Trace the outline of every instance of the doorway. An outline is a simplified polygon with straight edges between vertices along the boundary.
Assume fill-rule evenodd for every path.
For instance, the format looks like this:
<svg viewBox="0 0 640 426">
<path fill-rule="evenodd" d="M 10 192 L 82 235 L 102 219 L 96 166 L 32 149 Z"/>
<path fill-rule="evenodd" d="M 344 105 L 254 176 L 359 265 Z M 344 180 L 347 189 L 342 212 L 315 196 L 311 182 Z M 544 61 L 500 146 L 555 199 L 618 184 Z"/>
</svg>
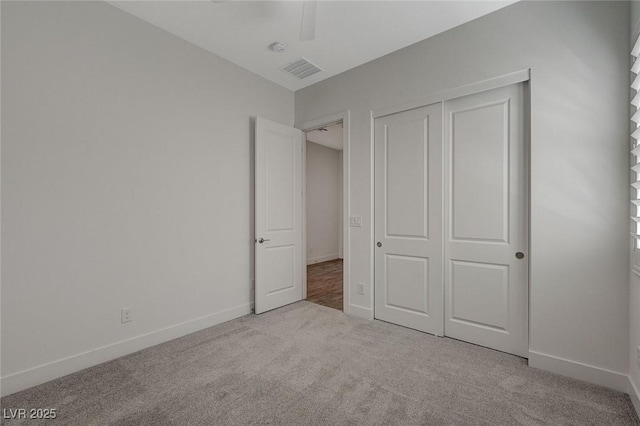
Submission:
<svg viewBox="0 0 640 426">
<path fill-rule="evenodd" d="M 342 281 L 342 309 L 346 314 L 350 314 L 349 291 L 349 229 L 346 222 L 350 207 L 349 198 L 349 109 L 301 124 L 298 129 L 257 116 L 255 130 L 255 232 L 254 236 L 255 258 L 255 313 L 259 314 L 288 304 L 307 299 L 307 267 L 306 160 L 306 133 L 326 127 L 339 126 L 342 137 L 341 161 L 337 171 L 342 183 L 337 190 L 341 196 L 338 200 L 338 255 L 336 260 L 343 259 L 340 265 L 342 272 L 335 272 L 336 280 Z M 314 265 L 330 259 L 316 255 Z"/>
<path fill-rule="evenodd" d="M 343 259 L 344 255 L 343 238 L 344 231 L 343 180 L 343 122 L 334 123 L 305 131 L 306 157 L 305 177 L 306 201 L 305 211 L 306 217 L 306 271 L 307 285 L 306 300 L 318 304 L 343 311 L 344 304 L 343 283 L 344 270 Z"/>
</svg>

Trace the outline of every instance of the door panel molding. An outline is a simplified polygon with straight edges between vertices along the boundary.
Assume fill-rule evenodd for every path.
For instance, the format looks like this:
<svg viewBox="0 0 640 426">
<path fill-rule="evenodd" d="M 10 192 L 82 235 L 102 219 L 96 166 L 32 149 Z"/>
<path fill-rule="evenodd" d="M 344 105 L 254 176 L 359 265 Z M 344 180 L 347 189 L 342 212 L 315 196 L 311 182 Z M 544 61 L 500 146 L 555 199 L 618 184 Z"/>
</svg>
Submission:
<svg viewBox="0 0 640 426">
<path fill-rule="evenodd" d="M 451 211 L 449 219 L 451 239 L 458 241 L 483 241 L 509 244 L 509 179 L 505 179 L 511 166 L 509 140 L 509 99 L 501 99 L 493 102 L 488 102 L 450 112 L 447 129 L 450 135 L 448 146 L 450 154 L 449 169 L 449 180 L 458 184 L 451 186 Z M 472 117 L 474 113 L 481 116 L 477 119 L 486 124 L 497 118 L 502 120 L 500 128 L 484 129 L 484 135 L 479 135 Z M 495 198 L 482 204 L 491 211 L 482 211 L 465 209 L 480 193 L 483 198 Z M 479 161 L 489 148 L 499 151 L 491 164 Z M 493 147 L 481 146 L 475 142 L 482 137 L 496 140 Z M 460 189 L 466 174 L 473 174 Z M 502 182 L 491 182 L 490 178 L 497 178 Z"/>
<path fill-rule="evenodd" d="M 429 307 L 429 299 L 427 290 L 429 283 L 429 257 L 424 257 L 412 256 L 387 253 L 385 255 L 386 284 L 387 282 L 384 305 L 388 307 L 417 313 L 421 315 L 430 316 Z M 409 281 L 402 276 L 411 275 L 419 274 L 421 279 L 415 282 L 418 286 L 417 289 L 421 297 L 415 297 L 405 300 L 392 300 L 398 295 L 390 291 L 391 283 L 400 283 L 404 286 Z M 401 275 L 399 277 L 390 277 L 391 274 Z M 392 266 L 392 262 L 399 264 Z M 415 296 L 415 292 L 412 292 L 412 296 Z"/>
<path fill-rule="evenodd" d="M 451 282 L 450 294 L 451 306 L 451 321 L 468 324 L 475 327 L 492 329 L 502 333 L 508 333 L 509 265 L 494 263 L 479 262 L 451 259 L 449 263 Z M 487 288 L 482 288 L 482 293 L 478 294 L 477 282 L 484 272 L 484 279 L 488 278 L 489 284 L 493 286 L 493 296 L 499 296 L 493 299 L 494 304 L 491 308 L 490 318 L 483 317 L 472 319 L 473 313 L 466 312 L 473 309 L 474 302 L 481 298 L 487 298 Z M 494 276 L 488 276 L 491 272 Z M 458 272 L 455 271 L 458 266 Z M 471 271 L 475 269 L 475 273 Z"/>
</svg>

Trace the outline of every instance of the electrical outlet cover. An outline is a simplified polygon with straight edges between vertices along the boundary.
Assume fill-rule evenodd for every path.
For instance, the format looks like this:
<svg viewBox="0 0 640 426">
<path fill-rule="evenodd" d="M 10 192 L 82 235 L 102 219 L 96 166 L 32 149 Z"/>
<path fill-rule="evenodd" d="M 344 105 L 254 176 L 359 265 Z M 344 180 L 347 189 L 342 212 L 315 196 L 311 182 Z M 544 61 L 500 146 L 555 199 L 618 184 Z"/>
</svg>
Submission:
<svg viewBox="0 0 640 426">
<path fill-rule="evenodd" d="M 130 307 L 126 307 L 121 309 L 121 323 L 127 323 L 132 321 L 132 308 Z"/>
</svg>

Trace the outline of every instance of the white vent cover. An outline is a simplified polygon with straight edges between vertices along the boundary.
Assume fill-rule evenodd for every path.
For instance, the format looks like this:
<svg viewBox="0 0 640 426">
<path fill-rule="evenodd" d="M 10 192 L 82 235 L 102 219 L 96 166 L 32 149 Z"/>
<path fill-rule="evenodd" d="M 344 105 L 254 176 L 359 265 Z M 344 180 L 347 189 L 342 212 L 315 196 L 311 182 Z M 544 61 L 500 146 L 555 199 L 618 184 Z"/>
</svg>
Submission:
<svg viewBox="0 0 640 426">
<path fill-rule="evenodd" d="M 301 57 L 288 65 L 282 68 L 282 70 L 291 75 L 299 79 L 303 79 L 323 70 L 303 57 Z"/>
</svg>

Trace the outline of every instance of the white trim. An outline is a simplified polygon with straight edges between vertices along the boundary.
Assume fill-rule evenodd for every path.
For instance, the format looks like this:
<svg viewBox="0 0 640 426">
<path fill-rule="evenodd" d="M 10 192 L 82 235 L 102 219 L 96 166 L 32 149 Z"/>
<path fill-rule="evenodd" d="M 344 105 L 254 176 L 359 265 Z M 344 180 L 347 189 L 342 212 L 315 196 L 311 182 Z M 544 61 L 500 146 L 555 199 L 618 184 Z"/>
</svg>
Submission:
<svg viewBox="0 0 640 426">
<path fill-rule="evenodd" d="M 369 320 L 373 320 L 374 318 L 374 313 L 372 308 L 368 308 L 357 305 L 350 305 L 349 315 Z"/>
<path fill-rule="evenodd" d="M 207 315 L 145 334 L 137 336 L 54 361 L 2 377 L 0 381 L 2 389 L 2 397 L 79 371 L 174 339 L 249 314 L 253 304 L 246 303 L 236 307 Z"/>
<path fill-rule="evenodd" d="M 324 127 L 341 122 L 344 124 L 344 120 L 348 119 L 350 111 L 349 110 L 345 110 L 340 112 L 332 114 L 327 115 L 316 119 L 307 121 L 296 125 L 295 127 L 303 131 L 303 132 L 307 132 L 321 127 Z"/>
<path fill-rule="evenodd" d="M 640 418 L 640 391 L 633 381 L 630 375 L 628 381 L 628 394 L 631 400 L 637 414 Z"/>
<path fill-rule="evenodd" d="M 350 197 L 350 151 L 351 153 L 350 130 L 351 126 L 350 121 L 350 110 L 347 110 L 342 113 L 343 117 L 343 171 L 342 175 L 343 183 L 343 227 L 342 225 L 343 235 L 342 255 L 343 261 L 343 310 L 346 314 L 350 314 L 350 272 L 351 268 L 350 263 L 350 228 L 348 225 L 351 208 Z"/>
<path fill-rule="evenodd" d="M 441 115 L 441 164 L 440 164 L 442 180 L 440 189 L 442 196 L 442 202 L 440 212 L 441 217 L 440 226 L 442 230 L 442 238 L 441 249 L 442 253 L 440 265 L 442 272 L 442 277 L 440 285 L 441 295 L 442 293 L 441 304 L 442 319 L 440 329 L 434 334 L 438 337 L 445 337 L 446 307 L 446 303 L 445 270 L 446 266 L 445 251 L 446 219 L 445 214 L 446 208 L 445 197 L 445 193 L 447 182 L 446 172 L 447 168 L 447 143 L 445 136 L 447 123 L 446 116 L 445 102 L 442 100 L 440 109 Z"/>
<path fill-rule="evenodd" d="M 307 258 L 306 266 L 307 265 L 309 265 L 328 261 L 332 260 L 339 259 L 339 254 L 335 254 L 325 255 L 312 258 Z"/>
<path fill-rule="evenodd" d="M 533 251 L 532 244 L 533 240 L 532 229 L 533 217 L 532 212 L 533 200 L 532 196 L 533 192 L 532 185 L 533 180 L 532 178 L 533 166 L 532 159 L 533 131 L 533 107 L 532 84 L 534 84 L 533 72 L 529 68 L 529 81 L 525 84 L 525 88 L 524 92 L 525 96 L 524 105 L 525 109 L 525 140 L 526 164 L 527 170 L 526 174 L 527 186 L 527 222 L 528 226 L 527 233 L 528 244 L 527 247 L 529 255 L 528 260 L 527 282 L 528 292 L 527 298 L 528 324 L 527 337 L 528 335 L 528 344 L 531 345 L 531 334 L 532 314 L 531 301 L 533 300 L 531 292 L 533 279 L 532 278 L 532 263 Z"/>
<path fill-rule="evenodd" d="M 370 145 L 369 149 L 370 155 L 370 198 L 369 196 L 370 202 L 370 245 L 369 249 L 370 263 L 370 274 L 369 297 L 369 301 L 371 313 L 370 315 L 371 319 L 375 319 L 375 293 L 376 289 L 375 272 L 375 247 L 376 243 L 375 236 L 375 223 L 376 219 L 375 210 L 375 119 L 373 115 L 373 110 L 370 113 Z"/>
<path fill-rule="evenodd" d="M 482 81 L 432 94 L 417 100 L 397 105 L 380 108 L 372 111 L 372 119 L 413 109 L 436 103 L 493 89 L 530 80 L 530 68 L 518 71 Z"/>
<path fill-rule="evenodd" d="M 541 353 L 533 351 L 529 351 L 529 366 L 564 376 L 603 386 L 626 393 L 628 389 L 629 376 L 625 374 L 570 360 Z"/>
<path fill-rule="evenodd" d="M 350 110 L 345 110 L 295 125 L 296 127 L 304 132 L 339 122 L 343 122 L 343 215 L 343 275 L 343 310 L 345 314 L 351 314 L 349 301 L 350 275 L 350 229 L 348 223 L 348 219 L 350 212 L 350 175 L 349 171 L 350 157 Z M 303 199 L 306 200 L 306 142 L 304 145 L 303 172 Z M 306 259 L 306 209 L 305 207 L 304 218 L 305 226 L 303 247 L 304 255 L 303 259 Z M 307 289 L 306 274 L 304 274 L 303 287 L 303 298 L 306 298 Z M 306 260 L 302 265 L 307 265 Z"/>
<path fill-rule="evenodd" d="M 302 167 L 301 166 L 302 181 L 301 185 L 302 191 L 302 212 L 301 216 L 302 230 L 302 278 L 302 300 L 307 300 L 307 274 L 306 265 L 308 265 L 310 260 L 307 257 L 307 193 L 306 189 L 307 185 L 307 143 L 305 131 L 302 131 L 301 137 L 302 139 L 302 157 L 301 161 Z"/>
</svg>

